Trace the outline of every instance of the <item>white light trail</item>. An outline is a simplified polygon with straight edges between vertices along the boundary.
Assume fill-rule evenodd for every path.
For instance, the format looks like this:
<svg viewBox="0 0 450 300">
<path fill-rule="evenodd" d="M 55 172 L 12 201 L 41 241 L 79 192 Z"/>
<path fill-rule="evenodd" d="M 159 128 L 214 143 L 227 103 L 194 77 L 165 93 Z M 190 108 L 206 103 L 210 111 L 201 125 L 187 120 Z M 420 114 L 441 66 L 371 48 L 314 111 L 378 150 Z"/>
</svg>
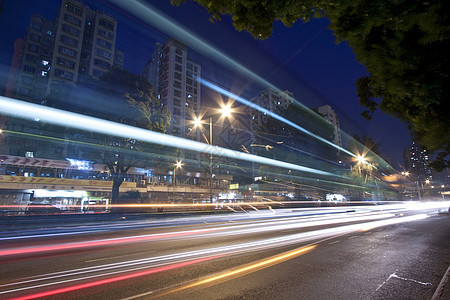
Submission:
<svg viewBox="0 0 450 300">
<path fill-rule="evenodd" d="M 264 239 L 243 243 L 172 254 L 154 257 L 95 266 L 57 272 L 37 276 L 33 279 L 25 280 L 2 285 L 0 287 L 11 287 L 26 284 L 32 284 L 32 285 L 0 291 L 0 294 L 5 294 L 71 282 L 101 277 L 108 275 L 116 274 L 139 270 L 191 260 L 198 257 L 217 255 L 231 255 L 238 254 L 260 250 L 275 248 L 292 244 L 296 244 L 350 233 L 382 226 L 414 221 L 429 217 L 423 213 L 418 215 L 375 221 L 324 229 L 309 231 L 272 238 Z M 49 281 L 57 278 L 60 281 Z"/>
<path fill-rule="evenodd" d="M 130 1 L 110 0 L 110 1 L 131 13 L 143 21 L 165 33 L 169 36 L 173 37 L 189 45 L 190 48 L 209 57 L 215 61 L 222 63 L 224 66 L 228 66 L 235 71 L 237 71 L 246 76 L 265 86 L 280 92 L 282 91 L 271 83 L 239 63 L 188 30 L 181 25 L 153 7 L 149 3 L 145 3 L 141 1 Z M 346 149 L 339 146 L 318 136 L 290 121 L 277 115 L 272 112 L 231 93 L 205 80 L 200 79 L 202 84 L 206 85 L 223 94 L 235 99 L 240 102 L 252 108 L 256 109 L 273 117 L 311 136 L 356 158 L 356 155 Z M 309 112 L 309 108 L 294 99 L 292 99 L 298 105 Z M 322 121 L 324 126 L 326 124 L 323 118 L 317 118 L 318 123 Z"/>
<path fill-rule="evenodd" d="M 320 141 L 341 151 L 346 153 L 351 156 L 356 158 L 358 156 L 344 148 L 337 145 L 332 142 L 325 139 L 313 133 L 293 122 L 275 113 L 252 102 L 228 91 L 206 80 L 196 76 L 196 80 L 202 84 L 214 90 L 247 106 L 270 116 L 298 130 Z"/>
<path fill-rule="evenodd" d="M 272 159 L 221 147 L 208 145 L 195 141 L 148 130 L 114 122 L 57 109 L 0 96 L 0 112 L 4 114 L 31 120 L 38 118 L 43 122 L 80 129 L 93 132 L 125 138 L 130 138 L 146 142 L 203 153 L 207 153 L 216 156 L 221 156 L 239 160 L 243 160 L 253 162 L 320 175 L 329 176 L 342 177 L 341 176 L 324 171 Z"/>
</svg>

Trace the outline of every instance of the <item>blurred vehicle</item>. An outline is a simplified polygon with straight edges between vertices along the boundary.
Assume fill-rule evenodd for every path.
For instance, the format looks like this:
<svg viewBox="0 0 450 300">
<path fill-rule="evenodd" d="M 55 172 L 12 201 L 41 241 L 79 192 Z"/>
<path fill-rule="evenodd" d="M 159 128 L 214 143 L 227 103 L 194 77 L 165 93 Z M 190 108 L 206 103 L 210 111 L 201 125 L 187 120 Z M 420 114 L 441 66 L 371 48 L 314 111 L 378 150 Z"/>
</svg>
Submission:
<svg viewBox="0 0 450 300">
<path fill-rule="evenodd" d="M 25 210 L 25 214 L 46 214 L 44 215 L 61 213 L 60 209 L 48 203 L 43 202 L 39 203 L 35 202 L 30 202 L 27 206 Z"/>
</svg>

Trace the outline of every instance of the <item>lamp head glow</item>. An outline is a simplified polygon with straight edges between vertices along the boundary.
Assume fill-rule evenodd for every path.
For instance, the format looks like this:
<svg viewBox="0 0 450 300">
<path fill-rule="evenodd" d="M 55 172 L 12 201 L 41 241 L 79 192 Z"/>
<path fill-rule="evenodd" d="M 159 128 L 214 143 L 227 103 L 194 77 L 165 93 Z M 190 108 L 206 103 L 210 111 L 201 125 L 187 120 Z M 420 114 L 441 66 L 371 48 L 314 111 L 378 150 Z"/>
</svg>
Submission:
<svg viewBox="0 0 450 300">
<path fill-rule="evenodd" d="M 177 161 L 176 164 L 177 169 L 178 168 L 182 167 L 183 163 L 182 165 L 182 161 Z"/>
<path fill-rule="evenodd" d="M 357 155 L 359 156 L 355 157 L 357 158 L 357 162 L 360 163 L 365 163 L 367 161 L 365 157 Z"/>
<path fill-rule="evenodd" d="M 428 179 L 424 182 L 427 184 L 431 183 L 430 182 L 430 180 Z"/>
<path fill-rule="evenodd" d="M 223 117 L 230 117 L 232 113 L 232 110 L 231 105 L 225 105 L 223 106 L 222 106 L 220 111 L 221 111 Z"/>
<path fill-rule="evenodd" d="M 193 120 L 194 127 L 198 127 L 202 125 L 200 124 L 203 124 L 203 122 L 200 117 L 194 117 L 194 122 Z"/>
</svg>

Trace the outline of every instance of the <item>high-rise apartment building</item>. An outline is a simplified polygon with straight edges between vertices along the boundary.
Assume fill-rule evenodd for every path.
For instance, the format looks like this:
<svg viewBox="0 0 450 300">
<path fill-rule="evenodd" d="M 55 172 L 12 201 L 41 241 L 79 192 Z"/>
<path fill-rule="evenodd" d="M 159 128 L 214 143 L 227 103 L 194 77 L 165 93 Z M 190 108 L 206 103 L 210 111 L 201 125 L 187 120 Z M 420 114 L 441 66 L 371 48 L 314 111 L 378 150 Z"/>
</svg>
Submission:
<svg viewBox="0 0 450 300">
<path fill-rule="evenodd" d="M 56 37 L 52 60 L 53 67 L 49 75 L 49 79 L 50 83 L 57 81 L 71 82 L 75 83 L 87 76 L 94 77 L 99 77 L 113 65 L 117 25 L 117 20 L 103 12 L 92 10 L 81 2 L 76 0 L 63 0 L 58 12 Z"/>
<path fill-rule="evenodd" d="M 148 62 L 141 73 L 154 87 L 155 91 L 160 99 L 168 108 L 172 115 L 171 125 L 166 130 L 167 133 L 178 136 L 199 140 L 200 136 L 199 132 L 191 132 L 192 120 L 199 115 L 201 102 L 200 98 L 201 92 L 201 87 L 196 78 L 201 76 L 201 66 L 193 61 L 188 57 L 187 48 L 184 44 L 174 39 L 170 39 L 163 45 L 157 42 L 156 49 L 152 55 L 152 59 Z"/>
<path fill-rule="evenodd" d="M 62 0 L 58 13 L 56 21 L 45 18 L 36 14 L 32 15 L 25 40 L 23 45 L 15 44 L 15 54 L 22 50 L 20 63 L 17 63 L 18 59 L 14 55 L 8 82 L 8 96 L 39 103 L 44 101 L 53 83 L 60 82 L 75 84 L 88 76 L 98 78 L 112 66 L 123 68 L 124 53 L 115 49 L 117 26 L 116 19 L 100 11 L 93 10 L 78 0 Z"/>
<path fill-rule="evenodd" d="M 49 81 L 51 85 L 54 81 L 59 81 L 63 80 L 69 82 L 77 82 L 80 63 L 81 52 L 83 41 L 83 35 L 86 22 L 87 7 L 80 2 L 72 0 L 63 0 L 58 12 L 57 23 L 57 28 L 54 51 L 52 57 L 52 67 L 49 76 Z"/>
<path fill-rule="evenodd" d="M 43 101 L 47 93 L 47 88 L 49 72 L 51 68 L 51 62 L 56 32 L 56 26 L 55 22 L 39 15 L 33 14 L 30 20 L 30 23 L 27 29 L 27 34 L 24 45 L 21 64 L 14 64 L 14 56 L 11 68 L 10 75 L 11 82 L 15 81 L 14 76 L 18 73 L 16 84 L 13 84 L 14 89 L 10 89 L 8 92 L 10 96 L 14 95 L 17 98 L 38 103 Z"/>
<path fill-rule="evenodd" d="M 340 128 L 339 121 L 336 112 L 328 105 L 323 105 L 325 106 L 318 107 L 316 110 L 322 117 L 334 126 L 333 143 L 341 147 L 342 147 L 341 133 Z"/>
<path fill-rule="evenodd" d="M 411 145 L 405 148 L 403 152 L 404 161 L 406 170 L 411 174 L 411 179 L 414 181 L 424 181 L 428 179 L 431 180 L 432 178 L 432 171 L 429 165 L 431 161 L 430 153 L 421 145 L 413 141 Z"/>
<path fill-rule="evenodd" d="M 32 102 L 44 104 L 53 86 L 57 86 L 61 84 L 76 84 L 88 77 L 98 78 L 112 66 L 123 68 L 124 53 L 115 49 L 117 26 L 116 19 L 100 11 L 93 10 L 79 0 L 62 0 L 58 12 L 56 22 L 36 14 L 32 15 L 27 30 L 27 34 L 24 40 L 16 39 L 14 54 L 5 94 L 9 97 L 13 97 Z M 17 118 L 3 117 L 0 120 L 0 127 L 15 131 L 40 134 L 40 122 L 31 122 Z M 18 138 L 9 136 L 7 153 L 14 155 L 22 156 L 26 152 L 35 154 L 43 149 L 37 141 L 27 140 L 26 144 Z"/>
</svg>

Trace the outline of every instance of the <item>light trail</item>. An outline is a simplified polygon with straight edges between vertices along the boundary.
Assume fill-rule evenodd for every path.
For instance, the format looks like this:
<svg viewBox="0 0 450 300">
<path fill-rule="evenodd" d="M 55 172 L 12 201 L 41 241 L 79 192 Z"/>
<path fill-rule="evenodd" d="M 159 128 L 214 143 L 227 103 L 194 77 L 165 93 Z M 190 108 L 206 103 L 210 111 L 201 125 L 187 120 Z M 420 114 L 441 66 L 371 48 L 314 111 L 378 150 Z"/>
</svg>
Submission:
<svg viewBox="0 0 450 300">
<path fill-rule="evenodd" d="M 265 87 L 269 87 L 278 92 L 282 92 L 281 90 L 271 83 L 228 56 L 216 48 L 197 36 L 189 30 L 184 28 L 182 25 L 156 9 L 149 4 L 141 1 L 132 1 L 108 0 L 111 2 L 132 14 L 134 16 L 172 37 L 189 45 L 189 48 L 201 53 L 217 62 L 219 62 L 223 65 L 234 71 L 237 71 Z M 292 98 L 291 100 L 303 109 L 312 115 L 315 116 L 309 109 L 298 101 Z M 323 118 L 317 117 L 317 122 L 321 122 L 325 126 L 326 122 Z M 343 148 L 343 151 L 352 156 L 354 156 L 354 154 Z"/>
<path fill-rule="evenodd" d="M 187 231 L 179 232 L 167 233 L 147 235 L 127 237 L 108 239 L 99 240 L 74 243 L 52 245 L 46 246 L 34 247 L 18 248 L 14 249 L 0 250 L 0 256 L 3 256 L 28 254 L 51 251 L 55 251 L 75 249 L 85 248 L 90 247 L 107 246 L 137 242 L 147 241 L 159 239 L 164 239 L 177 237 L 189 235 L 193 235 L 204 232 L 212 231 L 215 229 L 207 229 L 203 230 Z"/>
<path fill-rule="evenodd" d="M 215 91 L 219 92 L 219 93 L 235 100 L 249 107 L 259 111 L 276 119 L 304 133 L 314 138 L 351 156 L 357 159 L 357 155 L 340 146 L 317 135 L 309 131 L 297 124 L 277 114 L 250 101 L 228 91 L 223 88 L 216 85 L 202 78 L 196 77 L 197 81 Z"/>
<path fill-rule="evenodd" d="M 33 120 L 37 118 L 42 121 L 52 124 L 74 128 L 124 138 L 130 138 L 146 142 L 203 153 L 226 157 L 234 159 L 258 163 L 320 175 L 336 177 L 342 177 L 342 176 L 324 171 L 277 160 L 216 146 L 208 145 L 195 141 L 148 130 L 114 122 L 57 109 L 0 96 L 0 110 L 3 114 Z"/>
<path fill-rule="evenodd" d="M 141 1 L 132 1 L 108 0 L 144 22 L 174 38 L 187 44 L 192 49 L 218 62 L 232 70 L 237 71 L 265 87 L 269 87 L 278 92 L 282 92 L 279 88 L 228 56 L 218 49 L 208 43 L 177 22 L 153 7 L 149 3 L 145 3 Z M 314 115 L 308 108 L 298 101 L 292 98 L 291 100 L 305 111 Z M 356 158 L 356 155 L 344 148 L 337 146 L 344 152 L 351 156 Z M 320 140 L 333 147 L 336 147 L 336 145 L 320 137 Z M 322 118 L 317 117 L 316 120 L 324 125 L 326 121 Z M 297 129 L 309 134 L 311 132 L 301 127 Z M 299 127 L 297 124 L 283 118 L 285 120 L 289 122 L 288 125 L 292 126 L 293 124 Z M 248 100 L 243 99 L 249 107 Z M 311 133 L 311 136 L 319 137 Z M 230 96 L 239 101 L 240 99 Z M 276 116 L 278 120 L 284 121 L 280 119 Z M 225 91 L 227 96 L 228 91 Z M 250 104 L 254 105 L 251 101 Z"/>
<path fill-rule="evenodd" d="M 174 290 L 159 295 L 157 297 L 181 291 L 187 289 L 221 280 L 230 280 L 237 276 L 242 276 L 280 263 L 294 258 L 307 253 L 314 250 L 318 245 L 312 245 L 293 250 L 277 255 L 271 257 L 238 269 L 227 272 L 201 280 L 196 282 Z"/>
<path fill-rule="evenodd" d="M 304 217 L 303 223 L 298 223 L 301 218 L 293 218 L 289 220 L 284 219 L 271 221 L 263 221 L 259 223 L 249 224 L 234 224 L 215 228 L 191 231 L 185 231 L 169 233 L 145 235 L 110 239 L 51 245 L 36 247 L 18 248 L 6 249 L 0 250 L 0 256 L 31 254 L 42 252 L 68 250 L 80 249 L 89 247 L 108 246 L 155 240 L 195 235 L 197 237 L 209 237 L 211 232 L 215 232 L 212 236 L 234 235 L 278 230 L 326 225 L 364 220 L 385 218 L 395 216 L 392 214 L 378 214 L 368 213 L 357 217 L 332 216 L 334 217 L 324 216 L 316 217 L 315 221 L 311 221 L 311 217 Z M 8 237 L 9 240 L 15 239 L 12 237 Z M 264 227 L 260 227 L 263 222 Z M 257 227 L 256 230 L 251 228 Z"/>
<path fill-rule="evenodd" d="M 191 261 L 200 262 L 196 258 L 202 259 L 206 254 L 208 259 L 212 257 L 222 257 L 226 255 L 232 255 L 268 249 L 272 249 L 294 244 L 331 237 L 374 228 L 387 225 L 397 224 L 419 220 L 429 217 L 423 214 L 413 215 L 413 216 L 394 218 L 383 220 L 373 221 L 350 225 L 346 225 L 333 228 L 321 229 L 293 234 L 272 238 L 262 239 L 249 242 L 179 253 L 149 258 L 102 265 L 58 272 L 39 276 L 33 279 L 2 285 L 0 287 L 10 287 L 19 285 L 39 283 L 34 285 L 0 291 L 0 294 L 6 294 L 65 283 L 89 279 L 126 272 L 135 271 L 147 268 L 161 267 L 159 271 L 171 269 L 174 265 L 160 267 L 163 265 L 172 264 L 179 266 L 187 264 Z M 59 293 L 76 290 L 79 286 L 88 287 L 136 277 L 155 273 L 154 269 L 130 274 L 117 277 L 111 281 L 107 279 L 46 292 L 50 295 L 56 291 Z M 243 269 L 238 273 L 255 269 L 262 266 L 271 264 L 267 262 L 265 263 L 257 264 L 249 269 Z M 68 278 L 55 282 L 51 282 L 53 279 Z M 276 261 L 281 260 L 283 256 L 280 256 Z M 34 297 L 42 294 L 33 294 Z M 89 272 L 94 274 L 86 276 Z M 104 272 L 108 270 L 108 274 Z M 79 277 L 71 278 L 75 276 Z"/>
<path fill-rule="evenodd" d="M 100 232 L 104 232 L 107 230 L 91 230 L 89 231 L 82 231 L 68 232 L 56 233 L 48 234 L 28 235 L 22 236 L 6 237 L 0 238 L 0 241 L 7 240 L 25 239 L 36 238 L 48 237 L 63 236 L 73 235 L 86 234 L 96 233 Z"/>
<path fill-rule="evenodd" d="M 285 204 L 314 204 L 327 203 L 327 201 L 318 202 L 313 200 L 307 201 L 302 200 L 300 201 L 283 201 L 269 200 L 267 201 L 228 202 L 206 203 L 150 203 L 128 204 L 109 204 L 107 208 L 157 208 L 161 207 L 166 208 L 191 208 L 214 207 L 222 205 L 226 205 L 231 207 L 236 206 L 236 207 L 243 206 L 272 206 L 276 204 L 282 206 Z M 362 201 L 340 202 L 342 204 L 350 203 L 353 204 L 375 204 L 380 203 L 384 204 L 385 202 L 381 200 L 377 201 Z M 0 209 L 16 209 L 23 210 L 27 208 L 27 205 L 0 205 Z M 105 205 L 96 204 L 88 205 L 88 208 L 92 209 L 96 208 L 100 209 L 105 208 Z M 63 205 L 67 208 L 74 209 L 80 209 L 80 205 Z M 49 205 L 44 204 L 40 205 L 33 205 L 33 208 L 41 208 L 45 209 Z M 403 201 L 388 201 L 391 203 L 403 203 Z M 68 214 L 83 214 L 80 212 L 71 212 Z M 445 207 L 446 204 L 442 205 L 437 204 L 437 207 Z M 428 207 L 417 206 L 419 209 Z M 52 215 L 57 215 L 60 213 L 52 213 Z M 404 207 L 402 204 L 398 207 Z M 350 208 L 353 206 L 346 206 Z M 41 213 L 45 215 L 47 213 Z M 328 201 L 329 203 L 333 202 Z"/>
<path fill-rule="evenodd" d="M 81 284 L 58 289 L 33 294 L 15 298 L 10 298 L 16 300 L 21 300 L 32 299 L 50 296 L 88 288 L 101 285 L 113 283 L 119 281 L 145 276 L 153 274 L 160 272 L 166 271 L 203 262 L 216 258 L 218 258 L 214 256 L 209 256 L 209 257 L 188 261 L 176 264 L 153 269 L 130 274 L 115 277 Z"/>
</svg>

